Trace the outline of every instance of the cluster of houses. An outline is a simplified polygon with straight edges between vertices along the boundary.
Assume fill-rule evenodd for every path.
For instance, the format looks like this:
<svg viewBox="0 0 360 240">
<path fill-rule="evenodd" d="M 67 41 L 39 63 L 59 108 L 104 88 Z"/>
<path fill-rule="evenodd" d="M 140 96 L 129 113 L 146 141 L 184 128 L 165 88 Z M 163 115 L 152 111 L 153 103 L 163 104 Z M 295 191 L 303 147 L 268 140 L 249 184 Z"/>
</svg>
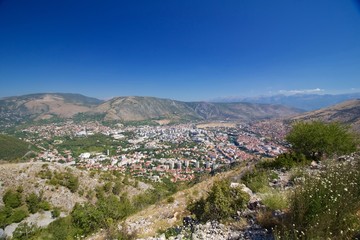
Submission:
<svg viewBox="0 0 360 240">
<path fill-rule="evenodd" d="M 35 133 L 45 139 L 57 136 L 68 136 L 80 138 L 85 138 L 96 133 L 106 135 L 114 141 L 126 142 L 126 147 L 120 146 L 115 151 L 93 152 L 84 152 L 77 156 L 69 150 L 63 151 L 61 155 L 57 150 L 57 144 L 61 144 L 61 140 L 55 140 L 51 150 L 45 149 L 40 155 L 41 160 L 74 163 L 80 168 L 91 169 L 96 169 L 104 171 L 113 170 L 123 172 L 130 172 L 133 176 L 145 177 L 159 182 L 164 176 L 174 181 L 187 181 L 193 179 L 196 173 L 209 172 L 220 167 L 234 162 L 247 161 L 263 156 L 275 156 L 286 151 L 281 138 L 284 133 L 284 128 L 280 125 L 266 123 L 242 124 L 235 127 L 214 127 L 203 129 L 198 128 L 193 124 L 183 124 L 167 126 L 152 126 L 124 127 L 120 125 L 112 128 L 101 124 L 97 122 L 87 123 L 80 126 L 70 121 L 55 126 L 51 124 L 47 125 L 30 127 L 24 130 L 30 133 Z M 279 136 L 266 136 L 274 127 L 280 130 Z"/>
</svg>

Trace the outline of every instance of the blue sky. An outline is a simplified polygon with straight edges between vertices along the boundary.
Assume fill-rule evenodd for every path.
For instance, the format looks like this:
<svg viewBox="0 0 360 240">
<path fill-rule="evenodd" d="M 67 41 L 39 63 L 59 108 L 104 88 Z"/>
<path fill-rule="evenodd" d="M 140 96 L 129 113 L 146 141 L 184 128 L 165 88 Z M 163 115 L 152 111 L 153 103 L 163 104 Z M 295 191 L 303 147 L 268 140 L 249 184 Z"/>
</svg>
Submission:
<svg viewBox="0 0 360 240">
<path fill-rule="evenodd" d="M 251 96 L 283 93 L 287 94 L 303 92 L 314 93 L 331 93 L 360 92 L 360 10 L 359 1 L 351 0 L 222 0 L 161 0 L 133 0 L 129 1 L 113 0 L 64 0 L 60 1 L 38 0 L 0 0 L 0 97 L 41 92 L 72 92 L 105 99 L 115 96 L 140 95 L 186 100 L 204 100 L 230 96 Z"/>
</svg>

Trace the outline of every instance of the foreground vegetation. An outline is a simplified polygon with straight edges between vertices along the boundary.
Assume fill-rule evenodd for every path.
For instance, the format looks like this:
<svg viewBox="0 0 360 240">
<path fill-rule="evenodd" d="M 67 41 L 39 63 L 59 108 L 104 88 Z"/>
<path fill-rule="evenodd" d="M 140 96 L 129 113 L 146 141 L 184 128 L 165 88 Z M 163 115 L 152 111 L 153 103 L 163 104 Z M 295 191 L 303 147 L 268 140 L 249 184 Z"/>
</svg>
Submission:
<svg viewBox="0 0 360 240">
<path fill-rule="evenodd" d="M 318 174 L 312 175 L 305 175 L 303 183 L 296 187 L 293 192 L 290 199 L 290 207 L 283 222 L 277 228 L 279 237 L 290 239 L 351 239 L 360 231 L 360 220 L 357 214 L 360 209 L 360 164 L 357 162 L 352 164 L 348 163 L 329 166 L 325 170 Z"/>
<path fill-rule="evenodd" d="M 42 194 L 38 195 L 39 194 L 32 193 L 26 196 L 23 193 L 22 187 L 18 187 L 16 190 L 8 189 L 3 196 L 4 207 L 0 207 L 0 227 L 2 228 L 13 223 L 19 223 L 24 219 L 29 216 L 30 213 L 33 214 L 39 211 L 47 211 L 52 209 L 50 203 L 43 199 Z"/>
<path fill-rule="evenodd" d="M 351 158 L 351 161 L 342 162 L 336 159 L 328 159 L 331 157 L 354 152 L 358 144 L 356 135 L 348 132 L 346 128 L 336 123 L 327 124 L 319 122 L 311 122 L 309 123 L 297 123 L 287 137 L 293 148 L 291 153 L 281 155 L 273 161 L 266 161 L 257 165 L 257 171 L 245 175 L 243 179 L 255 192 L 261 192 L 264 188 L 268 188 L 268 184 L 274 169 L 291 171 L 293 175 L 290 179 L 295 187 L 285 195 L 280 192 L 274 194 L 271 202 L 264 197 L 263 202 L 268 209 L 259 213 L 258 218 L 259 222 L 265 227 L 273 230 L 277 239 L 353 239 L 360 231 L 360 220 L 358 214 L 360 210 L 360 157 Z M 321 168 L 315 171 L 309 171 L 309 163 L 313 160 L 321 161 Z M 273 210 L 280 210 L 284 213 L 280 217 L 274 217 Z M 286 204 L 281 204 L 282 200 Z M 297 171 L 292 170 L 296 167 Z"/>
</svg>

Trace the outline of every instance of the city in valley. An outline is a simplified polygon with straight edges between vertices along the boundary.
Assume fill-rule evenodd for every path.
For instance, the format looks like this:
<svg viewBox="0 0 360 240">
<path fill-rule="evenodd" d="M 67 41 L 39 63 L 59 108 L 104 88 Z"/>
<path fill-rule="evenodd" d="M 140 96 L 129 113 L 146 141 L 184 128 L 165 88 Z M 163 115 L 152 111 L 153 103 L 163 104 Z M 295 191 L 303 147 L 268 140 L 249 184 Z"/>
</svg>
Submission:
<svg viewBox="0 0 360 240">
<path fill-rule="evenodd" d="M 193 123 L 169 125 L 157 125 L 127 126 L 120 123 L 105 125 L 97 121 L 77 123 L 71 120 L 61 122 L 35 125 L 24 128 L 21 133 L 23 139 L 32 143 L 40 149 L 39 154 L 34 160 L 72 165 L 81 169 L 107 171 L 116 171 L 130 174 L 135 177 L 140 177 L 154 181 L 161 181 L 164 177 L 169 179 L 173 182 L 193 180 L 197 174 L 206 173 L 215 173 L 223 168 L 238 163 L 252 161 L 265 157 L 274 157 L 287 151 L 287 146 L 284 140 L 288 128 L 282 121 L 266 120 L 252 123 L 238 122 L 219 122 Z"/>
</svg>

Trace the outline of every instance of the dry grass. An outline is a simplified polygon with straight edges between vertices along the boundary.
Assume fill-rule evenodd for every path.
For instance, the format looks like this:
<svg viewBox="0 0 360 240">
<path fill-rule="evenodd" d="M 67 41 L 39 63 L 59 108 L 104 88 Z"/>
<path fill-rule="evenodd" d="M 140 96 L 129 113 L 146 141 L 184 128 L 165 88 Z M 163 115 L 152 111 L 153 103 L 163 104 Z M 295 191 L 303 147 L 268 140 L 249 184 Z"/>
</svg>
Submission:
<svg viewBox="0 0 360 240">
<path fill-rule="evenodd" d="M 57 115 L 61 117 L 71 117 L 76 114 L 82 112 L 86 112 L 90 110 L 91 108 L 85 106 L 77 105 L 73 103 L 66 103 L 62 97 L 47 95 L 40 99 L 38 99 L 32 100 L 25 103 L 25 105 L 29 110 L 30 112 L 35 113 L 40 113 L 40 115 L 37 119 L 45 119 L 49 117 L 49 114 L 53 114 Z M 42 113 L 42 111 L 47 109 L 49 110 L 44 113 Z"/>
<path fill-rule="evenodd" d="M 209 128 L 220 127 L 224 127 L 235 128 L 237 124 L 238 123 L 232 122 L 208 122 L 210 123 L 205 123 L 199 124 L 195 127 L 200 128 Z"/>
</svg>

